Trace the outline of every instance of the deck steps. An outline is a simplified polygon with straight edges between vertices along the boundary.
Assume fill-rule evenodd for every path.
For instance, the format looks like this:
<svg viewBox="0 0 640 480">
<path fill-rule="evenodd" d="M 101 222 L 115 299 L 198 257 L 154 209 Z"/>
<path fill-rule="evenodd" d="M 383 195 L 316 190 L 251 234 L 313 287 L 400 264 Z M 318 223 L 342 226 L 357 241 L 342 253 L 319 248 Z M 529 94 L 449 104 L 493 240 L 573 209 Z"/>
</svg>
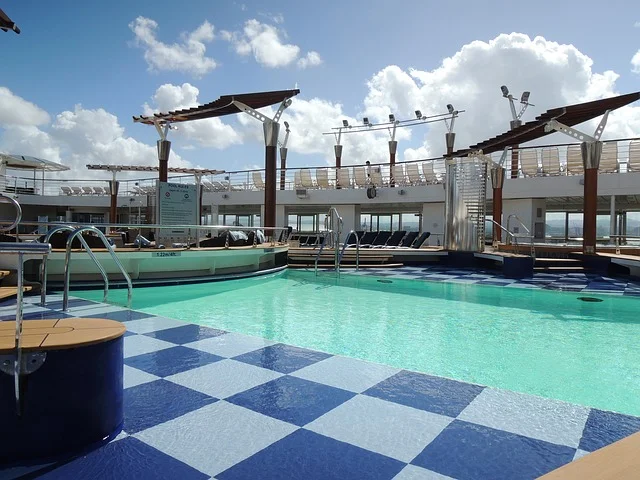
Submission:
<svg viewBox="0 0 640 480">
<path fill-rule="evenodd" d="M 388 263 L 386 264 L 359 264 L 359 269 L 374 268 L 396 268 L 404 266 L 402 263 Z M 293 268 L 307 269 L 315 267 L 315 263 L 297 263 L 295 264 L 289 264 L 288 267 Z M 340 270 L 351 269 L 355 269 L 356 265 L 354 264 L 348 264 L 340 263 Z M 320 269 L 333 268 L 333 264 L 330 265 L 326 264 L 320 265 L 319 263 L 318 268 Z"/>
<path fill-rule="evenodd" d="M 393 261 L 393 255 L 382 252 L 376 249 L 361 249 L 358 256 L 354 248 L 350 250 L 345 250 L 340 263 L 341 268 L 355 266 L 356 262 L 356 258 L 358 258 L 360 268 L 382 267 L 391 264 L 397 266 L 402 264 Z M 318 267 L 325 268 L 334 266 L 335 260 L 335 250 L 331 249 L 323 250 L 318 257 L 319 249 L 309 249 L 295 248 L 289 250 L 288 259 L 288 266 L 295 268 L 299 267 L 304 268 L 314 267 L 316 263 L 316 258 L 318 261 Z"/>
<path fill-rule="evenodd" d="M 11 286 L 2 286 L 0 289 L 0 300 L 3 300 L 14 297 L 16 296 L 18 291 L 17 287 Z M 31 286 L 23 286 L 23 292 L 29 292 L 34 288 Z"/>
<path fill-rule="evenodd" d="M 0 279 L 4 278 L 8 276 L 12 273 L 10 270 L 0 270 Z"/>
<path fill-rule="evenodd" d="M 534 272 L 541 273 L 585 273 L 589 270 L 584 265 L 582 261 L 578 259 L 566 258 L 536 258 L 534 265 Z"/>
</svg>

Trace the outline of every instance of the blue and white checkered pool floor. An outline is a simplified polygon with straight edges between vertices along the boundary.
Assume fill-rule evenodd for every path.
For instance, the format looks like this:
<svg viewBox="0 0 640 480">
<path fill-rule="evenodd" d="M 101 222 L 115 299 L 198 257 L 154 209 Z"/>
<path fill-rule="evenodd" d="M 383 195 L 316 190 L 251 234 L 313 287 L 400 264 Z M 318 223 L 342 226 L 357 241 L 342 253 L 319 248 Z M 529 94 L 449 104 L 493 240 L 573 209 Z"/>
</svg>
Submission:
<svg viewBox="0 0 640 480">
<path fill-rule="evenodd" d="M 30 478 L 57 479 L 261 479 L 499 479 L 534 478 L 640 430 L 640 418 L 413 372 L 251 337 L 80 299 L 72 299 L 69 316 L 115 319 L 126 324 L 124 388 L 125 414 L 124 431 L 109 444 L 66 463 L 0 469 L 0 478 L 15 478 L 31 471 Z M 61 297 L 51 295 L 46 308 L 37 305 L 38 298 L 27 297 L 24 317 L 35 319 L 60 317 Z M 0 304 L 0 318 L 6 319 L 15 314 L 15 302 Z M 381 272 L 406 278 L 412 269 Z"/>
</svg>

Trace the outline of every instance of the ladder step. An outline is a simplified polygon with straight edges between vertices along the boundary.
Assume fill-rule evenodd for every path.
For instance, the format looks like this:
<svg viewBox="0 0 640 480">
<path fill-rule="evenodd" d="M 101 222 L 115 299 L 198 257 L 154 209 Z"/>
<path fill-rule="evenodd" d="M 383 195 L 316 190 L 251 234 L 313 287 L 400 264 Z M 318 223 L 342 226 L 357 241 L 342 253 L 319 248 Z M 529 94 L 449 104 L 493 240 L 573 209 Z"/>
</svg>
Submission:
<svg viewBox="0 0 640 480">
<path fill-rule="evenodd" d="M 0 300 L 2 300 L 13 297 L 17 295 L 18 291 L 17 287 L 11 286 L 6 286 L 4 287 L 0 287 Z M 23 292 L 27 292 L 32 290 L 34 288 L 31 286 L 24 286 L 23 288 Z"/>
</svg>

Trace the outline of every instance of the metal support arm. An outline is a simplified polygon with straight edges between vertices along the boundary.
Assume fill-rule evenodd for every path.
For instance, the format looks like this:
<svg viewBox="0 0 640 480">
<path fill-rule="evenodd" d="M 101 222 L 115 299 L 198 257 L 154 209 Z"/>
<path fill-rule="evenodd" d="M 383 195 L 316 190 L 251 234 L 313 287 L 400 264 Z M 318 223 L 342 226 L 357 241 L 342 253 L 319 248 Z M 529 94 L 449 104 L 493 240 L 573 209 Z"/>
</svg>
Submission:
<svg viewBox="0 0 640 480">
<path fill-rule="evenodd" d="M 606 110 L 602 118 L 595 131 L 593 136 L 584 133 L 572 127 L 566 125 L 554 119 L 550 120 L 545 126 L 545 132 L 550 132 L 554 130 L 584 142 L 594 142 L 599 141 L 605 128 L 610 110 Z"/>
<path fill-rule="evenodd" d="M 286 108 L 290 106 L 292 102 L 290 98 L 286 98 L 280 105 L 273 119 L 268 118 L 268 117 L 249 106 L 237 100 L 233 100 L 233 104 L 240 110 L 246 113 L 255 118 L 263 123 L 278 123 L 282 114 Z"/>
</svg>

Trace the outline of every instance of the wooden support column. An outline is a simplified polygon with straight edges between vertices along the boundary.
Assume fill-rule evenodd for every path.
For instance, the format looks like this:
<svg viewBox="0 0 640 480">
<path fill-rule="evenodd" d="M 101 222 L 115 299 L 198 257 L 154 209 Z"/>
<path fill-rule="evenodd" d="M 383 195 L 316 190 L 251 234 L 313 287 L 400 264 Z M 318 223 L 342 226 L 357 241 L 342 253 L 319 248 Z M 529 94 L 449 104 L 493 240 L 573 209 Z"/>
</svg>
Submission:
<svg viewBox="0 0 640 480">
<path fill-rule="evenodd" d="M 596 255 L 596 234 L 598 175 L 598 170 L 602 148 L 602 142 L 596 141 L 594 142 L 582 142 L 581 148 L 584 170 L 583 221 L 583 253 L 589 255 Z"/>
<path fill-rule="evenodd" d="M 277 144 L 279 132 L 279 124 L 272 121 L 263 122 L 263 127 L 265 142 L 265 185 L 264 208 L 264 217 L 262 220 L 262 227 L 276 227 L 276 187 L 277 165 Z M 265 230 L 265 235 L 270 236 L 274 235 L 274 230 Z"/>
<path fill-rule="evenodd" d="M 493 190 L 492 202 L 493 208 L 493 220 L 502 226 L 503 198 L 503 185 L 505 177 L 505 169 L 499 166 L 494 166 L 490 172 Z M 493 224 L 493 238 L 494 242 L 502 242 L 502 229 Z"/>
</svg>

